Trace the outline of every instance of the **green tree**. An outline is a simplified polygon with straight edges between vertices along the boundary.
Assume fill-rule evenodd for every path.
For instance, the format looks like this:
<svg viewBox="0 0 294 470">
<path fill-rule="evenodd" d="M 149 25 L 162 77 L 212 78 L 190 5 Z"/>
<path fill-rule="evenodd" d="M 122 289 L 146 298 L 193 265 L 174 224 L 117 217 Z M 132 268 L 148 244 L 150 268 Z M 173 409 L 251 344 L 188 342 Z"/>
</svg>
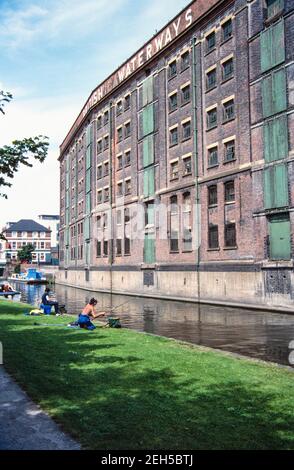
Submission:
<svg viewBox="0 0 294 470">
<path fill-rule="evenodd" d="M 13 185 L 10 181 L 18 170 L 20 165 L 24 165 L 32 168 L 31 160 L 34 159 L 43 163 L 48 153 L 48 148 L 49 146 L 48 137 L 40 135 L 39 136 L 26 138 L 21 140 L 15 140 L 10 144 L 0 148 L 0 187 L 10 187 Z M 12 94 L 8 92 L 0 91 L 0 112 L 4 115 L 4 106 L 13 99 Z M 0 192 L 0 197 L 8 198 L 6 194 Z"/>
<path fill-rule="evenodd" d="M 32 260 L 32 253 L 34 250 L 35 249 L 33 245 L 31 244 L 29 244 L 24 246 L 19 250 L 18 251 L 18 260 L 22 263 L 30 263 Z"/>
</svg>

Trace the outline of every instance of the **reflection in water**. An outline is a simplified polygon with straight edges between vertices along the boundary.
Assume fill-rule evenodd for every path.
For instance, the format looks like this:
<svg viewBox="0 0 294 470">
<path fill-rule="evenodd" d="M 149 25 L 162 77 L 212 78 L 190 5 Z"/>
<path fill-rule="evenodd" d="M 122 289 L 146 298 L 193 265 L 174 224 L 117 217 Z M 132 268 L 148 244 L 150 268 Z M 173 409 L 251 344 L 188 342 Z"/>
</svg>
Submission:
<svg viewBox="0 0 294 470">
<path fill-rule="evenodd" d="M 64 286 L 56 285 L 54 288 L 57 299 L 61 304 L 65 304 L 69 314 L 78 314 L 91 297 L 96 296 L 99 301 L 99 310 L 109 309 L 109 305 L 118 306 L 114 314 L 119 316 L 124 327 L 177 339 L 197 344 L 234 352 L 266 360 L 289 365 L 288 358 L 290 352 L 288 348 L 289 344 L 294 338 L 294 316 L 287 314 L 275 313 L 207 305 L 172 301 L 96 293 Z M 39 306 L 41 297 L 44 291 L 45 286 L 30 286 L 15 282 L 15 287 L 22 292 L 21 300 Z"/>
</svg>

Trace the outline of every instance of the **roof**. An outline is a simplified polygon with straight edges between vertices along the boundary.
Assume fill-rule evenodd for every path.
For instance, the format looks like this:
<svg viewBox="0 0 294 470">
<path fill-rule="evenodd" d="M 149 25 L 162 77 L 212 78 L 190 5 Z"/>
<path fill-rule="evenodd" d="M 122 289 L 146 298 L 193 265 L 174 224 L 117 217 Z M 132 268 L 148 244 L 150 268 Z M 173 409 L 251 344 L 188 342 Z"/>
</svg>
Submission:
<svg viewBox="0 0 294 470">
<path fill-rule="evenodd" d="M 57 219 L 56 220 L 60 218 L 60 216 L 58 215 L 44 214 L 42 214 L 37 217 L 50 220 L 55 219 L 53 220 Z"/>
<path fill-rule="evenodd" d="M 40 232 L 52 232 L 48 228 L 38 223 L 31 219 L 22 219 L 17 222 L 11 225 L 6 231 L 10 231 L 9 232 L 13 231 Z"/>
<path fill-rule="evenodd" d="M 60 146 L 60 152 L 59 161 L 78 130 L 95 107 L 101 102 L 105 101 L 116 89 L 121 87 L 124 83 L 136 74 L 140 70 L 147 66 L 157 55 L 162 53 L 166 49 L 171 46 L 172 43 L 177 40 L 195 26 L 195 23 L 221 4 L 227 0 L 192 0 L 189 4 L 182 9 L 177 15 L 162 28 L 137 51 L 122 64 L 92 91 L 84 106 L 77 117 Z M 155 51 L 150 57 L 147 52 L 148 46 L 158 43 L 158 38 L 170 27 L 174 33 L 177 22 L 178 28 L 174 38 L 170 41 L 168 41 L 161 47 L 156 46 Z M 135 69 L 122 80 L 118 78 L 119 72 L 128 65 L 132 64 Z M 186 13 L 185 18 L 187 22 L 186 26 L 179 18 Z M 105 92 L 102 93 L 102 97 L 98 99 L 99 90 L 105 87 Z M 139 66 L 134 67 L 134 61 L 137 57 Z M 190 18 L 192 18 L 192 22 L 189 22 Z"/>
</svg>

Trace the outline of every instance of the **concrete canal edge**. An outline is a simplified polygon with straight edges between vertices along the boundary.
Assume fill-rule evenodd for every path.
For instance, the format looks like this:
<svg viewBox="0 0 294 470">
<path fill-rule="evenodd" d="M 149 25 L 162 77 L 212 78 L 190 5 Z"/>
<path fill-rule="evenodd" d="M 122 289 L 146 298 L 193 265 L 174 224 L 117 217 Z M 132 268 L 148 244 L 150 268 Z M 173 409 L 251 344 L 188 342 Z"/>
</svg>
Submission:
<svg viewBox="0 0 294 470">
<path fill-rule="evenodd" d="M 157 300 L 178 301 L 176 302 L 191 303 L 201 305 L 201 304 L 205 305 L 220 306 L 232 308 L 239 308 L 245 310 L 253 310 L 276 313 L 280 313 L 285 314 L 294 315 L 294 306 L 291 308 L 267 305 L 267 304 L 262 305 L 251 303 L 246 304 L 237 302 L 226 302 L 218 300 L 210 300 L 202 299 L 199 301 L 194 298 L 174 296 L 168 296 L 152 294 L 132 292 L 128 292 L 117 290 L 110 291 L 110 290 L 95 289 L 90 287 L 77 286 L 72 284 L 66 284 L 59 282 L 55 282 L 56 285 L 83 290 L 84 291 L 113 295 L 123 295 L 127 297 L 148 298 Z"/>
</svg>

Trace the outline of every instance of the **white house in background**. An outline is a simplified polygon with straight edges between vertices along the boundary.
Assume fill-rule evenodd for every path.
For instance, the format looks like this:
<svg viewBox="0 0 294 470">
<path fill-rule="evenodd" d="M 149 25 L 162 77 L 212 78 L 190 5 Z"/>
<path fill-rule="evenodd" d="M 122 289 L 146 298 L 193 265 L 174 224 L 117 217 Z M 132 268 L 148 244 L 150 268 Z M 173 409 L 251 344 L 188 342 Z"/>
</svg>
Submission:
<svg viewBox="0 0 294 470">
<path fill-rule="evenodd" d="M 48 215 L 44 214 L 46 215 L 39 215 L 38 218 L 39 223 L 51 230 L 51 247 L 54 248 L 58 246 L 59 242 L 59 231 L 60 219 L 59 215 Z"/>
<path fill-rule="evenodd" d="M 5 260 L 16 260 L 19 249 L 28 244 L 32 244 L 35 248 L 32 254 L 32 263 L 51 263 L 51 231 L 47 227 L 29 219 L 23 219 L 15 223 L 8 223 L 3 232 L 7 240 L 5 243 Z"/>
</svg>

